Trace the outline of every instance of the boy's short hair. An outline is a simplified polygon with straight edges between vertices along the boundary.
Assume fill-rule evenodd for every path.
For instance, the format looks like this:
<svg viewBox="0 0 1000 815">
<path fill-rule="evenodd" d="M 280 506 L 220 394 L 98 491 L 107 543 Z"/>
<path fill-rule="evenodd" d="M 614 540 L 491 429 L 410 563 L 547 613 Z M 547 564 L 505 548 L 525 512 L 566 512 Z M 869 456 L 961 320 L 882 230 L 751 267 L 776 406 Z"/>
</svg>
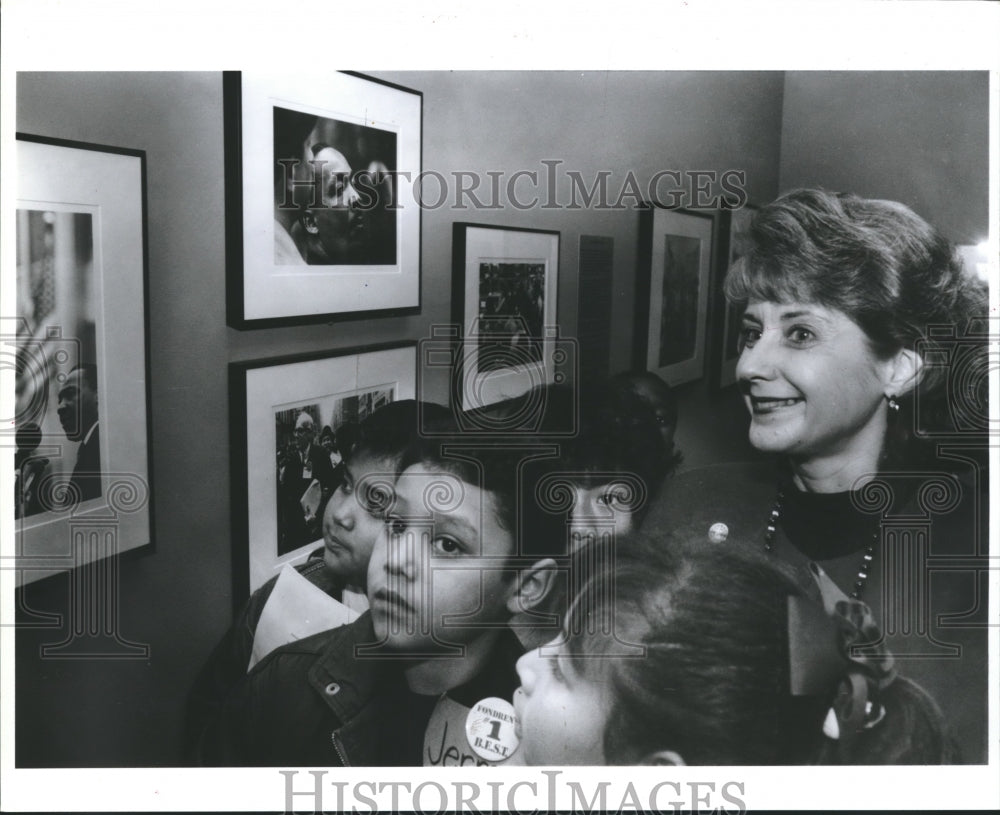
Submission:
<svg viewBox="0 0 1000 815">
<path fill-rule="evenodd" d="M 342 456 L 349 462 L 355 457 L 363 456 L 387 462 L 393 470 L 402 470 L 401 462 L 405 452 L 418 436 L 418 424 L 420 415 L 433 418 L 450 416 L 450 411 L 441 405 L 409 399 L 392 402 L 380 408 L 366 418 L 358 425 L 344 425 L 338 431 L 337 443 L 339 447 L 341 430 L 351 429 L 346 435 L 350 436 L 348 448 L 340 447 Z"/>
<path fill-rule="evenodd" d="M 551 459 L 537 458 L 539 451 L 523 444 L 505 446 L 493 443 L 487 444 L 454 430 L 450 435 L 431 438 L 415 438 L 401 458 L 399 467 L 400 473 L 411 466 L 420 465 L 450 473 L 465 483 L 481 488 L 493 497 L 497 523 L 512 534 L 515 546 L 512 556 L 540 558 L 564 556 L 568 549 L 568 530 L 564 516 L 546 507 L 544 496 L 539 495 L 537 489 L 540 476 L 551 469 Z"/>
</svg>

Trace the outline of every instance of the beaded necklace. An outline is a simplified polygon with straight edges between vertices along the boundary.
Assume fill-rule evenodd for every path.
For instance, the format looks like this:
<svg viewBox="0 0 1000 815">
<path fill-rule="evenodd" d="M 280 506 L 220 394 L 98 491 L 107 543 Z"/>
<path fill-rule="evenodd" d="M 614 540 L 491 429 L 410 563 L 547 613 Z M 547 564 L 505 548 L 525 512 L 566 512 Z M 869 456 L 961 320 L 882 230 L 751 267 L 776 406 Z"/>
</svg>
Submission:
<svg viewBox="0 0 1000 815">
<path fill-rule="evenodd" d="M 850 595 L 852 599 L 860 600 L 869 576 L 876 546 L 880 537 L 880 531 L 876 529 L 864 551 L 862 561 L 858 570 L 856 579 Z M 779 489 L 770 513 L 764 537 L 764 549 L 768 554 L 772 553 L 778 523 L 781 517 L 782 503 L 785 493 Z"/>
</svg>

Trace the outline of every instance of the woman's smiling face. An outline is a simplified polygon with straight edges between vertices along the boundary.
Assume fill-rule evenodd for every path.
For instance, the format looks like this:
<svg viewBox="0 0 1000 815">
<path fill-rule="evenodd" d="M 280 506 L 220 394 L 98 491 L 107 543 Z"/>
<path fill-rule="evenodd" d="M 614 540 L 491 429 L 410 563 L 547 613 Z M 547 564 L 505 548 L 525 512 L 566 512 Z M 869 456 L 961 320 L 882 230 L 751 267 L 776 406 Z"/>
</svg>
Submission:
<svg viewBox="0 0 1000 815">
<path fill-rule="evenodd" d="M 880 451 L 886 430 L 886 402 L 893 362 L 877 358 L 864 331 L 843 312 L 815 304 L 749 301 L 743 320 L 742 337 L 743 348 L 737 366 L 737 374 L 751 418 L 749 439 L 759 450 L 787 454 L 800 461 L 874 453 Z"/>
</svg>

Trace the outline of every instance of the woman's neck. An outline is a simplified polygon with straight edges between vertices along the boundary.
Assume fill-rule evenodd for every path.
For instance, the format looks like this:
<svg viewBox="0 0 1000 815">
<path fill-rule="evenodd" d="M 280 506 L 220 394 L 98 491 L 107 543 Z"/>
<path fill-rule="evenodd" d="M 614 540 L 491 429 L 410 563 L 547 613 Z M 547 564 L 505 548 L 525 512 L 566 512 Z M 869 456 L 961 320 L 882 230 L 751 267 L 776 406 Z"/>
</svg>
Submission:
<svg viewBox="0 0 1000 815">
<path fill-rule="evenodd" d="M 815 493 L 836 493 L 856 489 L 873 478 L 876 474 L 874 468 L 865 468 L 859 471 L 852 469 L 835 469 L 827 470 L 821 467 L 816 467 L 812 461 L 809 465 L 800 465 L 792 461 L 792 481 L 800 491 Z"/>
<path fill-rule="evenodd" d="M 874 478 L 878 472 L 884 436 L 884 432 L 872 438 L 866 439 L 855 438 L 849 447 L 828 455 L 797 458 L 793 456 L 790 460 L 793 481 L 799 490 L 816 493 L 835 493 L 856 489 Z"/>
</svg>

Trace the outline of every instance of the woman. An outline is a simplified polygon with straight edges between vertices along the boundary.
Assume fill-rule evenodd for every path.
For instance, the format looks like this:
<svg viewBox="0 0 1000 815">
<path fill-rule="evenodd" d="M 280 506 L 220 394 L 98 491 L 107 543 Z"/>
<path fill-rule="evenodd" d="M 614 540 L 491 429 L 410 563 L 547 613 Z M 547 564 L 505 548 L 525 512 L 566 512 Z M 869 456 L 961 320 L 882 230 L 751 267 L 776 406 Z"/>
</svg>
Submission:
<svg viewBox="0 0 1000 815">
<path fill-rule="evenodd" d="M 718 467 L 692 473 L 674 483 L 659 523 L 702 525 L 715 541 L 734 530 L 797 569 L 806 585 L 815 563 L 846 593 L 868 605 L 903 673 L 927 689 L 940 703 L 966 762 L 986 761 L 986 681 L 985 594 L 986 541 L 985 450 L 970 418 L 985 413 L 968 386 L 985 382 L 985 342 L 967 333 L 970 321 L 987 314 L 986 286 L 965 273 L 947 242 L 903 204 L 800 189 L 761 209 L 750 226 L 746 253 L 726 277 L 726 293 L 731 302 L 745 309 L 737 377 L 750 417 L 749 438 L 754 447 L 779 459 L 778 473 L 751 467 Z"/>
</svg>

